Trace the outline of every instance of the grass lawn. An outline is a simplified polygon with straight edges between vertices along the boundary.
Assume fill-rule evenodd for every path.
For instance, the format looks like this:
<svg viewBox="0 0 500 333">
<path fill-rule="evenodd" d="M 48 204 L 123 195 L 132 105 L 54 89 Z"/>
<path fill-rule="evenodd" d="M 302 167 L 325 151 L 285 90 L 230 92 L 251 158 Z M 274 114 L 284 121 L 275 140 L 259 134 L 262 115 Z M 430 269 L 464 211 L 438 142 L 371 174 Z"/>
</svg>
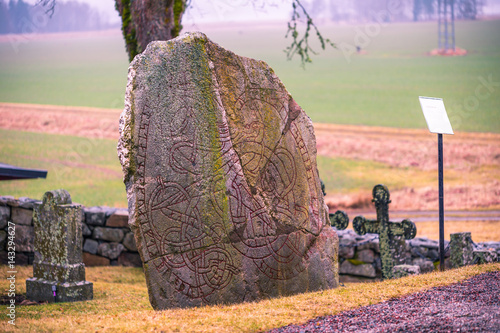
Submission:
<svg viewBox="0 0 500 333">
<path fill-rule="evenodd" d="M 0 195 L 25 196 L 40 200 L 47 190 L 63 188 L 69 191 L 73 201 L 88 206 L 97 206 L 102 205 L 122 207 L 127 207 L 125 187 L 122 181 L 122 173 L 116 150 L 116 141 L 108 139 L 97 139 L 6 130 L 0 130 L 0 155 L 3 163 L 21 165 L 26 168 L 34 168 L 48 170 L 47 179 L 4 181 L 0 182 Z"/>
<path fill-rule="evenodd" d="M 266 330 L 286 325 L 303 323 L 316 317 L 337 314 L 344 311 L 376 303 L 439 286 L 455 283 L 484 272 L 500 270 L 500 263 L 470 266 L 441 273 L 437 272 L 374 283 L 347 284 L 343 287 L 320 292 L 308 293 L 250 303 L 231 305 L 208 306 L 188 309 L 174 309 L 154 312 L 149 303 L 144 275 L 141 268 L 109 267 L 86 267 L 86 279 L 94 283 L 94 299 L 86 302 L 46 304 L 35 306 L 16 306 L 16 330 L 4 320 L 0 323 L 2 331 L 73 331 L 99 331 L 136 332 L 147 331 L 180 332 L 253 332 Z M 18 295 L 25 294 L 25 280 L 32 276 L 32 266 L 18 266 L 16 278 L 16 291 Z M 1 290 L 8 289 L 8 281 L 3 278 L 0 282 Z M 7 266 L 0 266 L 1 271 L 7 271 Z"/>
<path fill-rule="evenodd" d="M 36 168 L 48 170 L 47 179 L 6 181 L 0 182 L 0 195 L 27 196 L 40 199 L 48 189 L 66 188 L 72 196 L 73 201 L 89 206 L 105 205 L 123 207 L 127 206 L 125 189 L 122 180 L 122 174 L 116 151 L 116 141 L 108 139 L 94 139 L 61 135 L 5 130 L 0 130 L 1 143 L 0 152 L 4 163 L 18 165 L 28 168 Z M 400 188 L 406 186 L 431 184 L 435 183 L 435 172 L 419 170 L 415 168 L 405 168 L 395 169 L 385 164 L 375 162 L 318 156 L 318 170 L 329 192 L 346 193 L 362 190 L 369 193 L 374 184 L 383 183 L 392 188 Z"/>
<path fill-rule="evenodd" d="M 372 125 L 409 128 L 427 128 L 417 99 L 419 95 L 439 97 L 443 98 L 455 131 L 500 132 L 500 85 L 490 86 L 491 92 L 480 87 L 481 99 L 475 104 L 476 89 L 483 80 L 500 83 L 500 20 L 494 21 L 456 21 L 457 46 L 469 50 L 469 55 L 462 57 L 431 57 L 426 54 L 437 46 L 437 22 L 401 23 L 382 26 L 377 33 L 372 33 L 362 46 L 366 54 L 349 54 L 345 45 L 355 46 L 357 28 L 364 32 L 365 26 L 355 27 L 346 25 L 320 26 L 324 35 L 337 43 L 339 49 L 330 49 L 317 55 L 305 71 L 301 69 L 297 60 L 288 62 L 283 51 L 289 41 L 285 39 L 286 25 L 252 25 L 228 29 L 199 25 L 198 29 L 204 31 L 213 40 L 239 54 L 267 61 L 275 70 L 293 96 L 315 122 Z M 0 42 L 0 102 L 13 102 L 121 108 L 125 89 L 128 63 L 121 34 L 117 32 L 113 34 L 43 40 L 33 39 L 20 46 L 18 54 L 14 52 L 9 42 Z"/>
</svg>

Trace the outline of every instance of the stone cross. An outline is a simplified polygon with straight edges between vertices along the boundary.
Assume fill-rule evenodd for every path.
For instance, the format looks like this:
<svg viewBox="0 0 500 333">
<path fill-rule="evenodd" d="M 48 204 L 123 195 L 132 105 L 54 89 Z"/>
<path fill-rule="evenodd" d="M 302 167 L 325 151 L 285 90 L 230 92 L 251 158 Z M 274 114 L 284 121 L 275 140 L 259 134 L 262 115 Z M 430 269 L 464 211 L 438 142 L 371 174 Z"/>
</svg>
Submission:
<svg viewBox="0 0 500 333">
<path fill-rule="evenodd" d="M 377 213 L 377 220 L 368 220 L 362 216 L 357 216 L 353 221 L 353 227 L 357 234 L 362 235 L 369 233 L 374 233 L 379 234 L 380 249 L 382 265 L 382 278 L 389 279 L 393 277 L 393 266 L 403 264 L 405 259 L 400 257 L 405 251 L 405 240 L 413 239 L 416 234 L 416 226 L 411 220 L 404 220 L 401 222 L 393 222 L 389 221 L 388 205 L 391 201 L 389 191 L 386 186 L 379 184 L 373 188 L 373 201 L 375 205 Z"/>
<path fill-rule="evenodd" d="M 329 219 L 332 227 L 334 227 L 338 230 L 345 230 L 347 227 L 349 223 L 349 219 L 347 213 L 341 210 L 338 210 L 334 213 L 329 213 Z"/>
<path fill-rule="evenodd" d="M 85 267 L 82 261 L 82 227 L 81 223 L 82 213 L 81 205 L 72 203 L 70 195 L 66 190 L 61 189 L 47 192 L 44 195 L 42 203 L 35 204 L 33 216 L 35 234 L 34 245 L 35 256 L 33 266 L 33 278 L 26 279 L 27 298 L 34 301 L 65 302 L 91 300 L 93 296 L 93 284 L 85 280 Z"/>
</svg>

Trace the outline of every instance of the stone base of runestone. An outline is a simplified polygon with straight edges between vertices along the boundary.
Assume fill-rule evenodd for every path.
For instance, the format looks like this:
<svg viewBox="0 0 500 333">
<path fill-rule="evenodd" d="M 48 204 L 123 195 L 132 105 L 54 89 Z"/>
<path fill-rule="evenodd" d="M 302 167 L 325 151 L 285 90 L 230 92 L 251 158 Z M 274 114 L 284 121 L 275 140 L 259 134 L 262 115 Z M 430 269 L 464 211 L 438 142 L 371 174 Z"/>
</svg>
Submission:
<svg viewBox="0 0 500 333">
<path fill-rule="evenodd" d="M 93 299 L 93 283 L 87 281 L 83 281 L 67 283 L 59 283 L 55 281 L 51 281 L 35 278 L 30 278 L 26 280 L 26 285 L 27 299 L 34 301 L 46 301 L 50 303 L 55 302 L 73 302 L 91 300 Z M 54 298 L 53 286 L 56 286 L 56 295 Z"/>
</svg>

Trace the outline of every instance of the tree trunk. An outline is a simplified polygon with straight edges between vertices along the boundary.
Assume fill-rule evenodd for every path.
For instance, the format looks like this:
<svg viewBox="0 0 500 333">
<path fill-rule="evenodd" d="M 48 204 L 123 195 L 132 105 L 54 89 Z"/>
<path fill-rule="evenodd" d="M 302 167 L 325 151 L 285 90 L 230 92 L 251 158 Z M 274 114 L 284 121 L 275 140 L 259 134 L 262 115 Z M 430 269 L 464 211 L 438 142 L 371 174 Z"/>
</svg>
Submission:
<svg viewBox="0 0 500 333">
<path fill-rule="evenodd" d="M 130 62 L 138 54 L 144 51 L 149 42 L 157 40 L 168 40 L 177 37 L 182 27 L 180 23 L 186 7 L 187 0 L 115 0 L 115 6 L 119 13 L 122 19 L 122 31 L 126 43 L 126 47 Z"/>
</svg>

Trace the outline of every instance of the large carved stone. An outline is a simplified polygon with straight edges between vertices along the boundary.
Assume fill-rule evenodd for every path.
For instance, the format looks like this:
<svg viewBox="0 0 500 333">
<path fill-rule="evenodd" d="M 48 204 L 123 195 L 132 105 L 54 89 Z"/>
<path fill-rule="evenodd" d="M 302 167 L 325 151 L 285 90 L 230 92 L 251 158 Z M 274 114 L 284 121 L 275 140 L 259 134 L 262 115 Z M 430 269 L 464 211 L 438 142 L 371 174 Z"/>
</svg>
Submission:
<svg viewBox="0 0 500 333">
<path fill-rule="evenodd" d="M 338 237 L 329 224 L 327 207 L 324 203 L 316 165 L 316 145 L 311 121 L 286 90 L 271 68 L 263 62 L 238 56 L 210 41 L 202 33 L 193 33 L 165 42 L 153 42 L 130 65 L 124 112 L 121 117 L 118 153 L 123 169 L 128 198 L 131 225 L 144 266 L 152 306 L 156 309 L 249 301 L 265 298 L 336 287 L 338 283 Z"/>
</svg>

